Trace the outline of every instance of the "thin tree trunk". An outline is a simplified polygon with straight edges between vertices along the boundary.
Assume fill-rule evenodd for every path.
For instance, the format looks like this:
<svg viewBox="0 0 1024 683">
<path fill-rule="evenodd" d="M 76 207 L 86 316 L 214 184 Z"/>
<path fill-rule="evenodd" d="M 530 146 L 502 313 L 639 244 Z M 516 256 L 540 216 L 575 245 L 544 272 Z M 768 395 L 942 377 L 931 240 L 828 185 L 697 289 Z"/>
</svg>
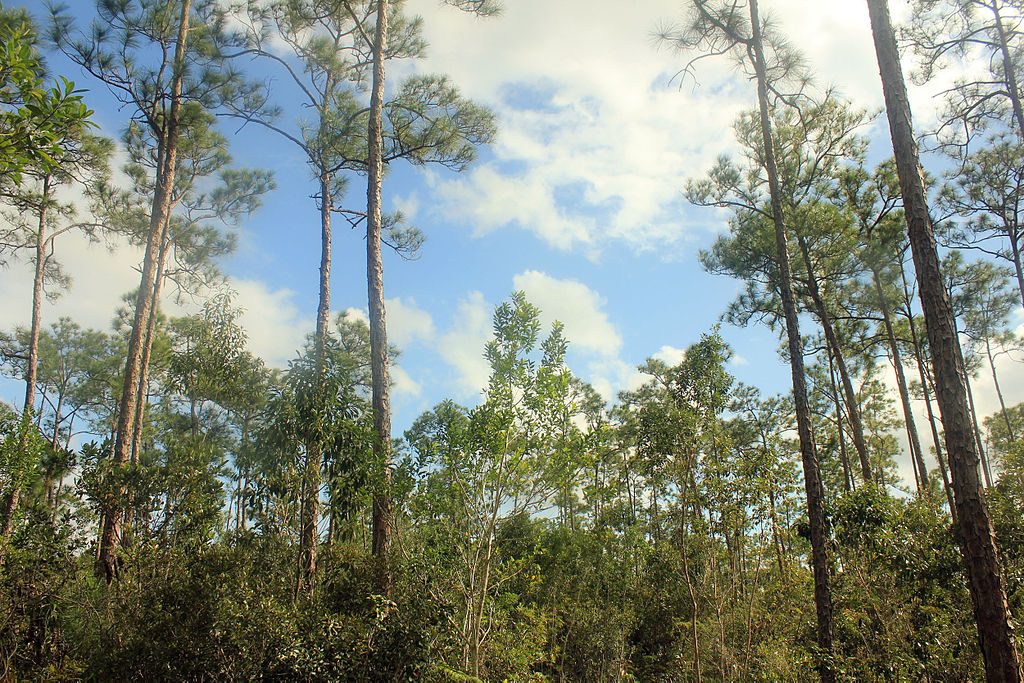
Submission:
<svg viewBox="0 0 1024 683">
<path fill-rule="evenodd" d="M 911 449 L 911 454 L 915 461 L 920 480 L 920 488 L 927 491 L 929 487 L 927 468 L 924 460 L 923 451 L 912 410 L 912 406 L 900 351 L 891 318 L 888 300 L 884 292 L 878 271 L 872 269 L 873 282 L 889 345 L 904 413 L 906 428 Z"/>
<path fill-rule="evenodd" d="M 245 476 L 245 483 L 243 489 L 243 504 L 240 511 L 240 527 L 243 532 L 247 529 L 247 502 L 249 498 L 248 489 L 249 491 L 249 478 L 248 473 Z"/>
<path fill-rule="evenodd" d="M 236 508 L 236 518 L 235 525 L 236 531 L 240 530 L 244 531 L 244 511 L 247 497 L 248 487 L 247 475 L 243 468 L 238 462 L 238 456 L 247 452 L 249 444 L 249 436 L 250 414 L 247 412 L 242 422 L 240 444 L 239 449 L 235 456 L 235 465 L 238 478 Z"/>
<path fill-rule="evenodd" d="M 973 435 L 980 459 L 982 473 L 986 488 L 991 488 L 993 484 L 991 473 L 988 462 L 986 451 L 983 444 L 981 426 L 977 410 L 974 401 L 972 383 L 968 377 L 966 383 L 969 412 L 973 428 Z"/>
<path fill-rule="evenodd" d="M 1019 230 L 1015 228 L 1010 232 L 1009 237 L 1014 268 L 1022 305 L 1024 305 L 1024 267 L 1022 267 L 1022 263 L 1019 240 Z"/>
<path fill-rule="evenodd" d="M 900 270 L 911 340 L 919 375 L 935 451 L 940 470 L 952 520 L 954 524 L 958 524 L 954 495 L 938 429 L 936 417 L 933 410 L 930 386 L 922 348 L 911 306 L 911 297 L 904 266 L 901 260 Z"/>
<path fill-rule="evenodd" d="M 319 516 L 319 500 L 321 485 L 321 464 L 322 456 L 320 444 L 308 443 L 305 447 L 303 467 L 303 499 L 300 513 L 299 586 L 306 590 L 311 589 L 316 571 L 318 536 L 317 531 Z M 331 177 L 326 168 L 322 167 L 320 173 L 321 258 L 319 272 L 319 294 L 314 345 L 315 362 L 318 382 L 325 382 L 327 343 L 330 320 L 330 277 L 332 261 L 332 235 L 331 216 L 333 205 Z"/>
<path fill-rule="evenodd" d="M 19 444 L 20 452 L 25 453 L 28 447 L 28 438 L 34 406 L 38 366 L 38 353 L 41 324 L 41 312 L 45 267 L 48 256 L 46 253 L 48 209 L 50 197 L 50 176 L 46 174 L 43 178 L 41 201 L 38 212 L 38 218 L 35 251 L 35 269 L 33 282 L 31 322 L 28 355 L 26 366 L 23 414 L 20 427 Z M 18 473 L 5 502 L 2 526 L 0 530 L 0 539 L 6 540 L 10 535 L 13 528 L 21 495 L 23 483 L 21 473 Z"/>
<path fill-rule="evenodd" d="M 828 345 L 831 347 L 844 392 L 852 438 L 860 461 L 864 482 L 868 483 L 876 479 L 872 474 L 868 449 L 856 394 L 842 350 L 825 303 L 820 293 L 808 247 L 803 235 L 797 235 L 798 244 L 807 272 L 807 281 L 808 289 Z"/>
<path fill-rule="evenodd" d="M 963 551 L 987 677 L 990 682 L 1021 681 L 1021 671 L 996 539 L 979 478 L 979 457 L 971 432 L 971 422 L 965 394 L 966 376 L 954 318 L 945 290 L 935 242 L 902 69 L 886 0 L 867 0 L 911 246 L 933 362 L 937 393 L 951 469 Z"/>
<path fill-rule="evenodd" d="M 63 386 L 59 395 L 54 416 L 54 423 L 50 441 L 51 448 L 55 453 L 59 444 L 61 416 L 65 399 L 66 386 Z"/>
<path fill-rule="evenodd" d="M 1015 440 L 1015 430 L 1008 414 L 1006 405 L 998 378 L 991 346 L 991 342 L 987 337 L 985 341 L 986 354 L 997 396 L 1000 406 L 1001 414 L 1008 431 L 1008 436 L 1011 441 Z"/>
<path fill-rule="evenodd" d="M 374 556 L 380 559 L 382 564 L 381 586 L 388 592 L 391 584 L 389 560 L 394 524 L 391 494 L 391 427 L 388 347 L 383 287 L 383 270 L 381 248 L 381 201 L 383 166 L 383 104 L 385 80 L 385 54 L 388 37 L 388 18 L 389 4 L 387 0 L 376 0 L 376 25 L 373 50 L 373 68 L 368 131 L 367 228 L 367 277 L 369 312 L 373 418 L 375 434 L 373 445 L 375 461 L 380 468 L 380 484 L 373 496 L 372 533 L 372 548 Z"/>
<path fill-rule="evenodd" d="M 303 472 L 300 477 L 299 508 L 300 543 L 299 552 L 296 556 L 293 589 L 293 601 L 297 601 L 298 597 L 304 586 L 304 562 L 306 558 L 303 540 L 305 538 L 306 522 L 307 517 L 305 507 L 308 498 L 306 490 L 308 481 L 305 473 L 308 468 L 309 456 L 308 449 L 304 450 Z"/>
<path fill-rule="evenodd" d="M 1020 92 L 1016 77 L 1015 66 L 1011 54 L 999 6 L 998 0 L 993 0 L 991 7 L 999 40 L 1000 55 L 1007 87 L 1007 93 L 1011 102 L 1014 118 L 1017 128 L 1018 135 L 1024 140 L 1024 108 L 1021 103 Z"/>
<path fill-rule="evenodd" d="M 185 53 L 191 6 L 191 0 L 182 0 L 181 14 L 175 50 L 169 112 L 158 147 L 158 168 L 147 243 L 131 333 L 129 339 L 114 447 L 114 467 L 123 467 L 130 457 L 130 442 L 134 429 L 134 420 L 138 399 L 138 382 L 141 371 L 143 336 L 150 311 L 158 255 L 163 226 L 169 212 L 174 184 L 178 143 L 182 85 L 185 68 Z M 111 582 L 118 575 L 121 512 L 118 508 L 120 501 L 115 499 L 113 509 L 106 512 L 100 537 L 98 570 Z"/>
<path fill-rule="evenodd" d="M 769 487 L 768 494 L 770 507 L 772 536 L 780 577 L 785 578 L 786 574 L 783 556 L 784 548 L 784 544 L 779 529 L 775 499 L 775 493 L 774 488 Z"/>
<path fill-rule="evenodd" d="M 138 463 L 141 446 L 145 410 L 148 404 L 149 382 L 149 375 L 152 347 L 155 339 L 165 267 L 170 244 L 169 235 L 170 216 L 167 216 L 162 230 L 161 244 L 153 287 L 152 303 L 147 321 L 144 345 L 139 377 L 137 406 L 132 435 L 130 461 L 133 465 Z"/>
<path fill-rule="evenodd" d="M 680 510 L 681 514 L 680 527 L 680 553 L 683 564 L 683 571 L 686 582 L 691 609 L 691 643 L 693 659 L 692 666 L 695 682 L 701 683 L 702 678 L 698 623 L 699 605 L 691 571 L 688 552 L 685 544 L 688 526 L 687 513 L 689 506 L 687 499 L 688 483 L 684 480 L 681 493 Z M 780 573 L 782 568 L 781 559 L 780 560 Z"/>
<path fill-rule="evenodd" d="M 54 413 L 54 423 L 50 441 L 51 450 L 56 454 L 59 446 L 61 416 L 65 397 L 66 383 L 61 389 L 56 407 Z M 52 465 L 47 467 L 44 476 L 44 489 L 46 492 L 47 504 L 51 509 L 51 519 L 55 518 L 55 509 L 53 509 L 56 495 L 54 491 L 56 487 L 54 480 L 57 474 L 56 470 L 57 466 L 56 461 Z"/>
<path fill-rule="evenodd" d="M 849 492 L 855 489 L 849 461 L 844 431 L 838 385 L 836 380 L 833 356 L 831 347 L 827 346 L 826 350 L 829 362 L 829 374 L 836 418 L 835 419 L 839 445 L 840 459 L 844 477 L 844 491 Z"/>
<path fill-rule="evenodd" d="M 768 98 L 767 73 L 757 0 L 750 0 L 749 7 L 752 31 L 751 44 L 756 75 L 761 128 L 771 199 L 782 302 L 786 323 L 798 432 L 803 465 L 812 550 L 815 600 L 818 629 L 819 673 L 822 683 L 835 682 L 835 673 L 831 664 L 833 653 L 833 612 L 829 573 L 824 504 L 824 494 L 813 436 L 810 407 L 808 402 L 801 340 L 781 199 L 781 191 L 775 157 Z"/>
</svg>

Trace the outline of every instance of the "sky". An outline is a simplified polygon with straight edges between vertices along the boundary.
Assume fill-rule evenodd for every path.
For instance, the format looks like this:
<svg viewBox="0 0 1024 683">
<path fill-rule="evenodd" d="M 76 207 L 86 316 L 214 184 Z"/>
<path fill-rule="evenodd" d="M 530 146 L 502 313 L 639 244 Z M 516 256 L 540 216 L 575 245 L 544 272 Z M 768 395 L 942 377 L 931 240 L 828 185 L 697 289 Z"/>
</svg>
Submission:
<svg viewBox="0 0 1024 683">
<path fill-rule="evenodd" d="M 503 15 L 485 20 L 464 14 L 433 0 L 408 0 L 407 12 L 420 15 L 429 50 L 426 59 L 389 65 L 391 83 L 413 73 L 446 73 L 465 95 L 495 111 L 499 131 L 495 142 L 463 173 L 395 164 L 384 182 L 385 209 L 400 209 L 427 236 L 421 256 L 412 262 L 385 253 L 385 286 L 389 339 L 403 351 L 392 376 L 395 435 L 444 397 L 475 404 L 488 377 L 482 349 L 490 335 L 492 309 L 517 289 L 542 310 L 545 325 L 560 319 L 570 342 L 569 366 L 609 399 L 644 380 L 635 368 L 651 355 L 673 363 L 715 323 L 739 289 L 737 282 L 703 272 L 696 255 L 726 229 L 726 212 L 689 206 L 682 195 L 686 179 L 703 177 L 718 155 L 737 153 L 731 125 L 738 113 L 755 105 L 753 85 L 725 57 L 699 62 L 694 79 L 677 77 L 689 58 L 657 45 L 655 30 L 681 16 L 681 0 L 506 0 Z M 226 127 L 236 165 L 272 169 L 277 185 L 260 210 L 240 224 L 238 250 L 220 263 L 241 307 L 251 349 L 273 366 L 284 367 L 314 326 L 319 258 L 319 227 L 310 174 L 299 151 L 265 129 Z M 761 8 L 804 53 L 820 88 L 832 85 L 855 106 L 880 112 L 882 101 L 865 2 L 854 0 L 762 0 Z M 44 309 L 46 324 L 66 314 L 88 328 L 108 329 L 120 297 L 137 286 L 140 254 L 123 244 L 93 244 L 72 235 L 57 247 L 74 284 Z M 721 328 L 736 354 L 729 369 L 739 380 L 772 393 L 789 391 L 789 373 L 778 357 L 778 338 L 764 327 Z M 366 316 L 365 243 L 344 224 L 335 229 L 331 303 L 336 312 Z M 117 139 L 127 120 L 103 86 L 53 54 L 49 66 L 82 87 L 102 132 Z M 29 323 L 31 270 L 21 263 L 0 270 L 0 330 Z M 933 118 L 942 81 L 910 89 L 916 123 L 923 128 Z M 1000 367 L 1009 402 L 1024 400 L 1023 365 L 1004 358 Z M 881 116 L 869 130 L 875 160 L 888 155 L 887 129 Z M 991 384 L 981 378 L 975 390 L 981 412 L 990 413 L 996 406 Z M 287 107 L 288 89 L 269 67 L 253 65 L 255 72 L 275 79 L 275 92 Z M 353 177 L 349 200 L 355 209 L 365 197 L 365 180 Z M 167 311 L 196 309 L 197 302 L 166 300 Z M 5 382 L 0 395 L 12 401 L 19 394 L 15 383 Z M 88 18 L 92 2 L 72 0 L 76 12 Z M 906 3 L 892 0 L 895 20 L 906 16 Z M 41 2 L 9 1 L 38 13 Z M 900 464 L 910 482 L 909 461 Z"/>
</svg>

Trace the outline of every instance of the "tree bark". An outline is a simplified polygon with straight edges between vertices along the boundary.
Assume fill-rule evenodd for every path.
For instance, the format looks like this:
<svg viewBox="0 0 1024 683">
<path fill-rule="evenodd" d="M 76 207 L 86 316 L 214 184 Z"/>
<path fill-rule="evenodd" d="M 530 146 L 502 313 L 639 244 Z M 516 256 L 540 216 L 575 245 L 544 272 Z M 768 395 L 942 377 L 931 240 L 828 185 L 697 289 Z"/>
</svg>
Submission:
<svg viewBox="0 0 1024 683">
<path fill-rule="evenodd" d="M 833 650 L 833 610 L 830 583 L 824 503 L 824 494 L 812 431 L 811 411 L 808 401 L 802 347 L 788 249 L 769 108 L 767 74 L 757 0 L 750 0 L 749 9 L 752 31 L 750 46 L 752 50 L 757 83 L 759 111 L 775 236 L 782 304 L 785 316 L 798 431 L 804 474 L 812 550 L 815 602 L 818 628 L 819 674 L 822 683 L 835 682 L 835 673 L 832 666 Z"/>
<path fill-rule="evenodd" d="M 373 445 L 375 460 L 380 468 L 380 481 L 373 497 L 372 532 L 372 553 L 382 561 L 382 586 L 388 591 L 391 583 L 389 561 L 394 525 L 391 495 L 391 427 L 388 347 L 383 286 L 383 270 L 381 248 L 381 202 L 383 167 L 383 105 L 385 78 L 385 53 L 388 37 L 388 18 L 389 4 L 387 0 L 377 0 L 376 23 L 373 51 L 373 69 L 368 130 L 367 226 L 367 277 L 369 312 L 373 418 L 375 434 Z"/>
<path fill-rule="evenodd" d="M 1022 305 L 1024 305 L 1024 267 L 1022 267 L 1022 261 L 1020 247 L 1020 228 L 1014 227 L 1009 233 L 1009 239 L 1013 264 L 1019 292 L 1021 299 Z"/>
<path fill-rule="evenodd" d="M 302 589 L 311 590 L 316 572 L 320 492 L 321 488 L 321 445 L 317 443 L 306 443 L 303 466 L 303 498 L 300 516 L 299 585 Z M 314 345 L 317 382 L 325 382 L 327 343 L 330 320 L 330 280 L 332 260 L 332 230 L 331 217 L 333 202 L 330 173 L 326 170 L 326 166 L 322 161 L 319 178 L 321 203 L 320 208 L 321 230 L 321 259 L 319 269 L 319 293 Z"/>
<path fill-rule="evenodd" d="M 904 265 L 902 260 L 899 265 L 904 295 L 904 303 L 907 311 L 906 315 L 911 337 L 911 342 L 919 375 L 935 451 L 940 470 L 952 520 L 954 524 L 958 524 L 954 495 L 938 429 L 936 417 L 932 405 L 932 398 L 924 356 L 912 309 L 911 294 L 907 283 Z"/>
<path fill-rule="evenodd" d="M 138 398 L 131 440 L 130 463 L 138 464 L 144 423 L 144 416 L 148 401 L 149 378 L 150 362 L 153 343 L 155 339 L 161 294 L 167 257 L 170 245 L 169 240 L 169 216 L 167 216 L 161 234 L 161 244 L 153 287 L 152 303 L 147 321 L 138 386 Z"/>
<path fill-rule="evenodd" d="M 962 543 L 962 547 L 987 678 L 989 682 L 1021 681 L 1021 671 L 995 534 L 981 487 L 978 470 L 979 458 L 971 432 L 972 427 L 965 394 L 966 375 L 954 318 L 944 287 L 912 124 L 911 113 L 897 47 L 886 0 L 867 0 L 911 246 L 932 356 L 938 401 L 943 422 Z"/>
<path fill-rule="evenodd" d="M 158 147 L 158 169 L 140 285 L 137 296 L 133 323 L 129 341 L 115 436 L 113 459 L 115 467 L 123 467 L 130 457 L 130 444 L 138 399 L 138 381 L 141 373 L 143 338 L 150 311 L 162 230 L 169 213 L 175 177 L 178 142 L 182 84 L 184 79 L 186 44 L 192 0 L 182 0 L 181 12 L 169 98 L 170 102 L 168 117 L 160 132 L 160 143 Z M 117 576 L 119 567 L 120 525 L 121 519 L 120 500 L 112 501 L 113 509 L 106 511 L 100 536 L 98 570 L 110 582 Z M 117 498 L 123 498 L 123 490 Z"/>
</svg>

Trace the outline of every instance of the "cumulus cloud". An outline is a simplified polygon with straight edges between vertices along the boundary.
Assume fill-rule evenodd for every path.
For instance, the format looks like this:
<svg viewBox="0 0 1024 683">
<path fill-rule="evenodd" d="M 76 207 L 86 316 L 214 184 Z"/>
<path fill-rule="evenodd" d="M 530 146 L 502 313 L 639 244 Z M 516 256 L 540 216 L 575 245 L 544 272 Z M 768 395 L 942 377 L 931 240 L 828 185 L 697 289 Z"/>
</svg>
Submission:
<svg viewBox="0 0 1024 683">
<path fill-rule="evenodd" d="M 636 389 L 649 378 L 622 357 L 623 339 L 605 310 L 606 302 L 598 292 L 575 279 L 561 279 L 539 271 L 528 270 L 513 277 L 513 289 L 523 291 L 529 301 L 541 310 L 542 335 L 556 319 L 563 324 L 565 337 L 569 343 L 568 364 L 578 376 L 587 381 L 607 400 L 614 400 L 619 391 Z M 493 307 L 480 292 L 472 291 L 461 300 L 448 330 L 436 337 L 436 352 L 455 370 L 454 386 L 464 397 L 475 396 L 486 387 L 490 369 L 483 355 L 485 344 L 494 337 L 491 322 Z M 670 364 L 677 364 L 686 352 L 682 349 L 666 345 L 658 349 L 653 356 Z"/>
<path fill-rule="evenodd" d="M 490 373 L 489 366 L 484 356 L 484 346 L 493 336 L 491 321 L 492 307 L 479 291 L 471 291 L 459 302 L 450 328 L 437 338 L 437 350 L 443 360 L 456 370 L 451 382 L 456 390 L 460 391 L 463 397 L 474 396 L 486 387 Z"/>
<path fill-rule="evenodd" d="M 306 335 L 315 328 L 315 319 L 299 309 L 294 300 L 295 293 L 287 289 L 270 290 L 265 283 L 257 280 L 231 279 L 228 284 L 236 293 L 234 301 L 242 310 L 239 322 L 248 335 L 248 349 L 272 367 L 283 368 L 303 347 Z"/>
<path fill-rule="evenodd" d="M 637 371 L 636 367 L 618 358 L 592 360 L 587 366 L 588 380 L 592 387 L 607 401 L 614 401 L 618 393 L 624 390 L 628 391 L 637 389 L 642 385 L 646 377 Z"/>
<path fill-rule="evenodd" d="M 675 347 L 667 345 L 664 345 L 650 357 L 663 362 L 670 366 L 678 365 L 684 358 L 686 353 L 685 349 Z"/>
<path fill-rule="evenodd" d="M 490 159 L 463 178 L 437 180 L 437 210 L 481 235 L 506 226 L 529 231 L 557 250 L 581 249 L 592 255 L 611 242 L 623 242 L 639 250 L 659 249 L 666 257 L 672 250 L 665 248 L 708 229 L 706 215 L 687 207 L 680 194 L 685 178 L 703 175 L 717 155 L 736 151 L 731 125 L 739 111 L 753 107 L 755 94 L 749 80 L 733 71 L 728 58 L 701 61 L 693 78 L 672 78 L 692 56 L 660 48 L 652 37 L 657 27 L 680 17 L 681 7 L 675 0 L 652 0 L 641 6 L 618 2 L 520 0 L 508 4 L 502 17 L 484 22 L 461 13 L 438 11 L 434 0 L 411 0 L 410 10 L 428 16 L 424 31 L 431 46 L 426 60 L 404 68 L 448 74 L 468 95 L 496 109 L 499 117 L 499 134 Z M 808 3 L 804 0 L 776 0 L 761 9 L 802 49 L 820 88 L 834 85 L 858 106 L 877 110 L 883 102 L 865 3 Z M 954 70 L 947 70 L 931 85 L 910 88 L 918 125 L 930 123 L 939 101 L 935 96 L 955 78 Z M 880 124 L 875 134 L 886 135 Z"/>
<path fill-rule="evenodd" d="M 996 372 L 1004 399 L 1008 408 L 1024 400 L 1024 365 L 1020 351 L 1007 354 L 1001 354 L 995 358 Z M 980 415 L 985 416 L 994 414 L 1000 410 L 999 400 L 989 366 L 986 361 L 982 366 L 978 374 L 972 381 L 976 406 Z M 1024 324 L 1015 328 L 1015 333 L 1018 339 L 1024 339 Z"/>
<path fill-rule="evenodd" d="M 556 203 L 555 188 L 534 174 L 503 175 L 492 165 L 485 165 L 474 170 L 466 177 L 439 183 L 437 187 L 437 202 L 433 207 L 439 214 L 471 225 L 475 236 L 482 236 L 504 226 L 511 225 L 530 231 L 555 248 L 566 250 L 591 241 L 592 223 L 586 219 L 569 217 Z"/>
<path fill-rule="evenodd" d="M 651 376 L 639 370 L 639 366 L 630 364 L 618 358 L 607 360 L 602 360 L 591 362 L 588 367 L 592 385 L 606 400 L 613 401 L 620 391 L 634 391 L 650 380 Z M 663 345 L 649 357 L 661 361 L 670 366 L 676 365 L 682 361 L 686 350 L 668 345 Z"/>
<path fill-rule="evenodd" d="M 389 342 L 395 345 L 401 350 L 417 342 L 430 342 L 435 334 L 433 319 L 428 312 L 418 307 L 413 299 L 394 298 L 385 300 L 385 308 L 387 315 L 387 327 Z M 392 388 L 396 395 L 417 398 L 422 395 L 422 385 L 399 363 L 392 363 L 390 374 L 392 383 Z M 351 307 L 344 310 L 344 315 L 350 319 L 368 323 L 368 315 L 365 309 Z"/>
<path fill-rule="evenodd" d="M 420 201 L 418 195 L 411 193 L 407 195 L 395 195 L 391 197 L 391 204 L 394 210 L 401 212 L 407 221 L 412 221 L 416 219 L 420 209 Z"/>
<path fill-rule="evenodd" d="M 109 330 L 117 308 L 125 304 L 123 297 L 137 288 L 139 283 L 138 263 L 142 260 L 142 251 L 121 239 L 112 239 L 107 242 L 91 242 L 80 234 L 70 233 L 57 244 L 57 255 L 71 279 L 71 290 L 65 293 L 54 291 L 58 296 L 53 300 L 43 300 L 43 324 L 48 325 L 64 315 L 86 328 Z M 249 349 L 272 366 L 283 367 L 302 345 L 305 334 L 313 328 L 312 318 L 301 313 L 294 302 L 294 293 L 289 289 L 272 290 L 262 281 L 231 278 L 227 283 L 236 293 L 235 302 L 243 311 L 239 322 L 249 335 Z M 32 266 L 27 262 L 15 261 L 0 271 L 0 295 L 6 303 L 0 311 L 0 328 L 5 329 L 29 325 L 31 308 Z M 181 315 L 197 312 L 202 297 L 178 300 L 172 288 L 165 288 L 161 301 L 162 309 L 170 315 Z"/>
<path fill-rule="evenodd" d="M 430 313 L 419 307 L 413 299 L 392 298 L 385 300 L 385 309 L 387 313 L 387 326 L 389 340 L 401 349 L 415 342 L 429 342 L 435 335 L 434 323 Z"/>
<path fill-rule="evenodd" d="M 422 396 L 422 387 L 420 383 L 413 379 L 411 375 L 400 365 L 392 365 L 390 375 L 393 390 L 395 394 L 415 398 Z"/>
<path fill-rule="evenodd" d="M 559 279 L 539 271 L 528 270 L 513 277 L 513 288 L 524 292 L 528 300 L 541 309 L 541 321 L 544 328 L 548 328 L 553 321 L 558 320 L 564 325 L 564 334 L 573 349 L 604 356 L 614 357 L 621 351 L 622 338 L 603 309 L 606 302 L 599 294 L 581 282 L 571 279 Z"/>
<path fill-rule="evenodd" d="M 58 295 L 55 300 L 43 300 L 43 324 L 47 325 L 63 316 L 70 317 L 84 327 L 109 330 L 116 309 L 121 303 L 121 296 L 138 287 L 139 275 L 133 268 L 141 259 L 141 252 L 122 241 L 112 241 L 109 246 L 101 242 L 91 242 L 83 234 L 73 232 L 66 235 L 57 242 L 55 255 L 71 279 L 72 292 L 49 290 L 49 294 Z M 7 329 L 17 326 L 28 326 L 31 314 L 33 267 L 28 261 L 16 260 L 0 271 L 0 297 L 5 302 L 0 312 L 0 327 Z"/>
<path fill-rule="evenodd" d="M 623 343 L 621 335 L 605 310 L 606 301 L 598 292 L 578 280 L 558 278 L 540 271 L 528 270 L 513 277 L 513 289 L 524 292 L 528 301 L 541 310 L 542 335 L 556 319 L 563 324 L 565 337 L 569 343 L 568 364 L 578 376 L 587 381 L 607 400 L 614 400 L 619 391 L 636 389 L 650 378 L 622 357 Z M 485 388 L 489 375 L 488 365 L 483 355 L 484 346 L 493 336 L 491 321 L 493 307 L 480 292 L 473 291 L 460 302 L 450 328 L 436 338 L 436 351 L 456 372 L 455 386 L 466 396 L 473 395 Z M 651 356 L 672 365 L 679 364 L 686 350 L 664 344 Z"/>
<path fill-rule="evenodd" d="M 361 322 L 368 325 L 369 323 L 368 313 L 363 309 L 354 307 L 350 307 L 343 310 L 343 315 L 345 318 L 354 322 Z"/>
</svg>

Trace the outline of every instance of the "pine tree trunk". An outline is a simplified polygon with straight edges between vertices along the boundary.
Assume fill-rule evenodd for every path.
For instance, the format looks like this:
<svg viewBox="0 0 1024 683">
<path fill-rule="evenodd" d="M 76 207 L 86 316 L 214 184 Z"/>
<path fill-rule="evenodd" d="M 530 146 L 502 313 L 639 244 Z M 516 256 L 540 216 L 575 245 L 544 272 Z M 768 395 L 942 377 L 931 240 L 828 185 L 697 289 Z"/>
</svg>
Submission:
<svg viewBox="0 0 1024 683">
<path fill-rule="evenodd" d="M 28 432 L 34 407 L 38 365 L 39 340 L 41 327 L 41 313 L 45 267 L 48 256 L 46 252 L 47 235 L 48 205 L 50 198 L 50 175 L 45 175 L 42 183 L 41 202 L 39 206 L 35 251 L 35 266 L 33 283 L 31 321 L 28 355 L 26 365 L 24 402 L 19 445 L 22 453 L 28 448 Z M 11 490 L 5 501 L 0 539 L 8 539 L 14 526 L 23 485 L 20 475 L 13 483 Z"/>
<path fill-rule="evenodd" d="M 138 463 L 141 445 L 145 411 L 148 401 L 150 361 L 153 343 L 155 338 L 165 267 L 170 245 L 169 236 L 169 229 L 170 217 L 168 216 L 162 231 L 161 242 L 153 288 L 152 303 L 147 321 L 138 386 L 138 398 L 131 443 L 130 461 L 133 465 Z"/>
<path fill-rule="evenodd" d="M 320 494 L 321 486 L 321 445 L 317 443 L 306 443 L 303 464 L 303 488 L 300 517 L 299 578 L 297 585 L 302 589 L 311 590 L 316 572 Z M 330 279 L 332 260 L 332 233 L 331 216 L 333 205 L 331 176 L 322 164 L 320 175 L 321 260 L 319 270 L 319 293 L 314 345 L 317 382 L 325 382 L 327 343 L 330 321 Z"/>
<path fill-rule="evenodd" d="M 911 401 L 900 352 L 893 325 L 888 301 L 883 289 L 878 270 L 872 269 L 873 282 L 888 341 L 905 419 L 905 423 L 911 450 L 920 481 L 920 489 L 927 491 L 929 487 L 927 468 L 924 460 L 923 451 L 913 414 Z"/>
<path fill-rule="evenodd" d="M 897 47 L 886 0 L 867 0 L 910 241 L 933 362 L 937 396 L 942 417 L 964 555 L 987 678 L 991 682 L 1021 681 L 1021 672 L 995 534 L 985 501 L 979 477 L 979 457 L 971 432 L 972 426 L 965 393 L 966 374 L 953 314 L 944 288 L 911 119 L 911 113 Z"/>
<path fill-rule="evenodd" d="M 751 46 L 753 53 L 757 84 L 760 119 L 770 193 L 779 271 L 779 283 L 786 324 L 797 424 L 804 474 L 812 550 L 815 602 L 818 628 L 819 672 L 821 683 L 832 683 L 836 677 L 832 667 L 833 645 L 833 611 L 830 584 L 824 504 L 824 494 L 812 431 L 811 411 L 808 401 L 801 340 L 782 207 L 780 186 L 775 158 L 768 99 L 767 74 L 757 0 L 750 0 L 749 7 L 752 30 Z"/>
<path fill-rule="evenodd" d="M 842 421 L 842 414 L 838 387 L 835 374 L 834 362 L 831 347 L 826 347 L 829 363 L 829 375 L 833 394 L 835 417 L 839 445 L 840 459 L 843 472 L 844 484 L 844 491 L 849 492 L 854 490 L 853 477 L 851 471 Z"/>
<path fill-rule="evenodd" d="M 128 345 L 122 393 L 119 405 L 113 457 L 115 467 L 123 467 L 130 457 L 130 444 L 138 399 L 138 381 L 141 373 L 143 337 L 153 300 L 152 295 L 163 227 L 169 213 L 175 177 L 178 142 L 182 84 L 185 70 L 185 53 L 191 6 L 191 0 L 182 0 L 182 4 L 171 85 L 169 113 L 161 133 L 158 151 L 156 187 L 152 204 L 150 223 L 140 285 L 137 296 L 133 323 Z M 118 552 L 120 543 L 121 500 L 114 500 L 112 509 L 106 511 L 100 537 L 98 569 L 110 583 L 117 575 L 119 566 Z"/>
<path fill-rule="evenodd" d="M 974 400 L 972 384 L 970 378 L 967 378 L 966 384 L 969 412 L 973 428 L 973 435 L 979 456 L 980 456 L 981 470 L 986 488 L 992 488 L 993 482 L 986 452 L 983 443 L 981 426 Z"/>
<path fill-rule="evenodd" d="M 679 550 L 691 608 L 690 630 L 692 653 L 692 668 L 694 680 L 698 683 L 702 681 L 700 642 L 699 635 L 699 605 L 693 579 L 686 542 L 689 532 L 689 522 L 687 513 L 691 506 L 688 500 L 689 482 L 684 480 L 680 488 L 680 501 L 679 508 L 681 517 L 679 528 Z M 781 575 L 782 567 L 781 558 L 779 565 Z"/>
<path fill-rule="evenodd" d="M 998 378 L 991 346 L 991 341 L 986 338 L 985 342 L 986 350 L 986 354 L 998 400 L 1000 405 L 1001 414 L 1008 431 L 1008 436 L 1011 441 L 1016 439 L 1012 422 L 1009 416 L 1004 398 Z"/>
<path fill-rule="evenodd" d="M 869 483 L 875 479 L 871 471 L 870 460 L 857 398 L 846 362 L 825 303 L 820 293 L 806 241 L 802 236 L 798 235 L 797 239 L 808 276 L 807 285 L 815 310 L 828 344 L 832 351 L 843 388 L 854 446 L 859 458 L 864 482 Z"/>
<path fill-rule="evenodd" d="M 1022 304 L 1024 306 L 1024 267 L 1022 267 L 1022 260 L 1020 250 L 1020 230 L 1016 226 L 1010 231 L 1009 240 L 1011 247 L 1012 260 Z"/>
<path fill-rule="evenodd" d="M 904 266 L 902 260 L 899 265 L 907 314 L 906 315 L 911 337 L 911 342 L 919 375 L 935 451 L 940 470 L 952 520 L 954 524 L 958 524 L 954 495 L 950 479 L 948 467 L 943 453 L 942 442 L 932 404 L 932 398 L 924 356 L 912 309 L 912 303 Z"/>
<path fill-rule="evenodd" d="M 380 469 L 380 481 L 373 497 L 372 532 L 372 553 L 382 561 L 382 585 L 387 593 L 391 582 L 389 560 L 394 524 L 391 494 L 391 430 L 389 365 L 383 285 L 383 270 L 381 248 L 381 202 L 383 167 L 383 105 L 385 78 L 385 54 L 388 37 L 388 18 L 389 4 L 387 0 L 377 0 L 377 20 L 373 50 L 373 69 L 368 136 L 367 225 L 367 277 L 369 312 L 373 418 L 375 434 L 374 443 L 374 459 Z"/>
<path fill-rule="evenodd" d="M 1019 86 L 1017 82 L 1014 61 L 1012 57 L 999 6 L 998 0 L 993 0 L 990 6 L 994 16 L 995 25 L 999 39 L 1000 54 L 1007 88 L 1007 93 L 1011 102 L 1013 114 L 1019 136 L 1024 140 L 1024 109 L 1021 102 Z"/>
</svg>

